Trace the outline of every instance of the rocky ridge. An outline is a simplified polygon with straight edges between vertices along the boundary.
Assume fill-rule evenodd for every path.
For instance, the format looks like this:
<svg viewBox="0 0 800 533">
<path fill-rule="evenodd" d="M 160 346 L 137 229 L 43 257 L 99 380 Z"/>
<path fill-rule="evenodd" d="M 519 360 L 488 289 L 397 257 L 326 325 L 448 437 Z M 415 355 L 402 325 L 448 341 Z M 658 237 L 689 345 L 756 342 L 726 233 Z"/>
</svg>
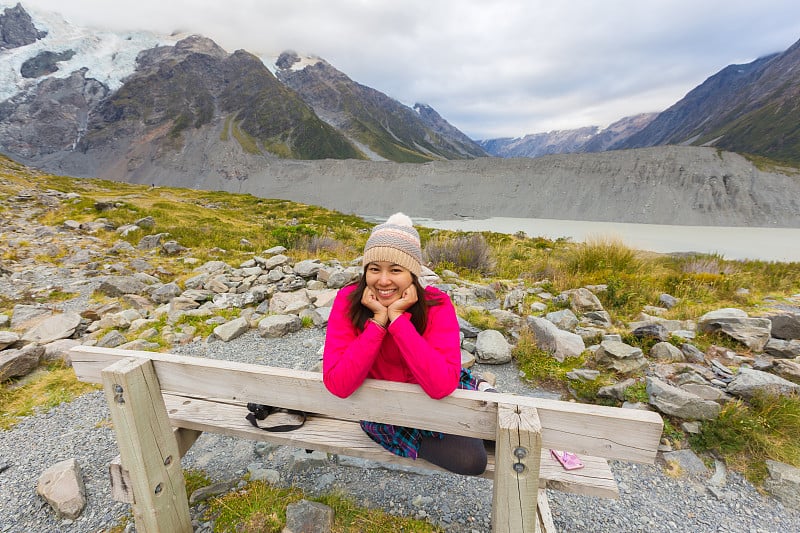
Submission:
<svg viewBox="0 0 800 533">
<path fill-rule="evenodd" d="M 5 199 L 0 232 L 6 254 L 0 272 L 0 292 L 6 300 L 26 302 L 14 305 L 10 314 L 0 314 L 0 374 L 5 379 L 21 379 L 47 360 L 66 359 L 69 348 L 78 344 L 157 350 L 164 344 L 177 353 L 206 353 L 210 356 L 235 357 L 237 342 L 269 343 L 271 339 L 291 339 L 293 335 L 313 336 L 304 350 L 313 354 L 300 364 L 312 369 L 319 362 L 318 350 L 335 290 L 357 278 L 361 269 L 356 263 L 293 261 L 280 247 L 265 251 L 236 266 L 220 260 L 201 263 L 191 257 L 191 252 L 161 233 L 150 217 L 116 228 L 103 218 L 81 224 L 67 220 L 57 226 L 41 226 L 34 219 L 45 210 L 78 199 L 76 194 L 30 190 Z M 539 284 L 525 290 L 513 283 L 486 285 L 471 283 L 445 271 L 439 275 L 426 271 L 425 282 L 437 284 L 460 308 L 475 308 L 492 314 L 509 335 L 462 323 L 464 363 L 497 380 L 501 389 L 529 395 L 538 393 L 519 380 L 509 353 L 517 335 L 525 328 L 532 330 L 539 346 L 560 361 L 589 349 L 596 364 L 624 375 L 645 371 L 646 378 L 629 378 L 601 390 L 601 396 L 622 402 L 626 388 L 645 380 L 649 405 L 634 405 L 630 408 L 650 408 L 683 421 L 684 431 L 697 431 L 697 421 L 716 417 L 722 404 L 735 398 L 747 399 L 762 389 L 779 394 L 796 394 L 800 380 L 800 294 L 790 305 L 766 302 L 762 315 L 751 317 L 739 309 L 721 309 L 689 321 L 665 320 L 658 316 L 676 302 L 670 295 L 662 295 L 662 306 L 644 308 L 637 322 L 616 325 L 597 297 L 603 286 L 579 287 L 553 296 Z M 32 490 L 20 496 L 0 493 L 6 501 L 49 502 L 53 509 L 40 507 L 40 515 L 65 519 L 82 532 L 81 515 L 97 516 L 93 499 L 86 500 L 82 470 L 99 466 L 67 461 L 41 462 L 46 454 L 34 459 L 42 500 Z M 797 508 L 797 468 L 774 462 L 766 488 L 787 508 Z M 697 331 L 718 331 L 748 347 L 740 352 L 715 345 L 702 353 L 691 343 Z M 422 500 L 413 506 L 417 515 L 434 517 L 455 531 L 481 528 L 481 522 L 460 522 L 436 509 L 432 501 Z M 699 466 L 696 474 L 710 493 L 723 494 L 725 471 L 721 463 L 711 481 Z M 610 331 L 622 327 L 638 337 L 658 340 L 647 354 Z M 192 276 L 178 283 L 159 258 L 196 266 Z M 143 234 L 136 247 L 121 239 L 109 249 L 97 235 L 106 232 Z M 666 464 L 691 462 L 692 452 L 671 450 L 674 443 L 665 440 L 662 457 Z M 8 448 L 0 456 L 0 476 L 14 475 L 16 462 Z M 323 457 L 292 458 L 293 469 L 324 467 Z M 27 303 L 34 299 L 45 300 L 58 291 L 79 294 L 61 303 Z M 56 255 L 62 244 L 70 250 L 67 256 L 50 264 L 32 254 Z M 575 370 L 571 379 L 593 380 L 598 372 L 588 368 Z M 55 476 L 68 480 L 69 490 L 46 483 Z M 197 319 L 214 328 L 209 336 L 198 334 Z M 281 475 L 262 465 L 260 474 L 280 481 Z M 103 303 L 91 302 L 91 294 L 102 294 Z M 545 303 L 557 301 L 557 312 Z M 258 361 L 281 364 L 261 356 Z M 13 429 L 0 442 L 11 440 Z M 534 296 L 534 305 L 524 303 Z"/>
</svg>

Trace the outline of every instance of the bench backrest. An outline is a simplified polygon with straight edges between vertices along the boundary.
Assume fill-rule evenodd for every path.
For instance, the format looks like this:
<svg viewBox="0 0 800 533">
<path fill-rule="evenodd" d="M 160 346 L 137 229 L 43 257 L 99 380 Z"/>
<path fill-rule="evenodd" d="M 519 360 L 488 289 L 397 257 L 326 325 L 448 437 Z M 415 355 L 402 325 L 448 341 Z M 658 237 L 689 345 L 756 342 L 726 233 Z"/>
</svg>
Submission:
<svg viewBox="0 0 800 533">
<path fill-rule="evenodd" d="M 85 346 L 79 346 L 70 351 L 72 364 L 80 381 L 101 383 L 101 371 L 120 359 L 141 358 L 152 360 L 161 391 L 238 402 L 255 402 L 350 420 L 370 420 L 495 440 L 497 431 L 498 405 L 515 405 L 535 408 L 541 421 L 541 447 L 571 450 L 579 454 L 644 463 L 654 463 L 663 424 L 660 416 L 653 412 L 574 403 L 507 394 L 460 390 L 441 400 L 430 399 L 418 385 L 373 380 L 369 380 L 346 400 L 335 397 L 325 387 L 320 373 L 186 356 Z"/>
</svg>

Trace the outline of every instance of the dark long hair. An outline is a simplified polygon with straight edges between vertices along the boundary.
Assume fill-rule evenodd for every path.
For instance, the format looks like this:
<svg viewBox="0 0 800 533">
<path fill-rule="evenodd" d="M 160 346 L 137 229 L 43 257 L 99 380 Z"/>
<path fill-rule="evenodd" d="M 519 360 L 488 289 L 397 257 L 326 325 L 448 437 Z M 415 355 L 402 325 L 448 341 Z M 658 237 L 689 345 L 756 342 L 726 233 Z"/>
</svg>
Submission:
<svg viewBox="0 0 800 533">
<path fill-rule="evenodd" d="M 412 282 L 416 289 L 418 297 L 417 301 L 407 310 L 411 315 L 411 321 L 418 333 L 422 335 L 427 327 L 428 309 L 433 306 L 440 305 L 441 301 L 437 298 L 430 298 L 420 283 L 416 275 L 411 272 Z M 356 289 L 348 296 L 349 304 L 349 317 L 354 326 L 359 330 L 363 330 L 368 319 L 372 318 L 373 312 L 361 303 L 364 291 L 366 288 L 366 266 L 360 280 L 356 284 Z"/>
</svg>

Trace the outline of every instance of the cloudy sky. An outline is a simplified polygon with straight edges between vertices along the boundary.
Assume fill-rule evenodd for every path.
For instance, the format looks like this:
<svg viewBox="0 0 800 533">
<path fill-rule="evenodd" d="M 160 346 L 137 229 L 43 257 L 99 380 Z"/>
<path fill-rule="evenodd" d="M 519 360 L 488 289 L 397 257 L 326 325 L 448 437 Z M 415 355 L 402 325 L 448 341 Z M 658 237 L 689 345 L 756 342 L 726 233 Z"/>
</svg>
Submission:
<svg viewBox="0 0 800 533">
<path fill-rule="evenodd" d="M 230 52 L 241 48 L 266 57 L 287 49 L 318 55 L 359 83 L 375 88 L 410 106 L 419 101 L 431 105 L 447 120 L 475 140 L 595 125 L 605 126 L 624 116 L 666 109 L 700 83 L 729 64 L 747 63 L 769 53 L 784 51 L 800 39 L 800 3 L 796 0 L 523 0 L 179 0 L 22 0 L 23 6 L 59 12 L 73 24 L 112 30 L 145 30 L 161 33 L 183 31 L 204 34 Z M 17 0 L 1 0 L 0 5 L 14 4 Z"/>
</svg>

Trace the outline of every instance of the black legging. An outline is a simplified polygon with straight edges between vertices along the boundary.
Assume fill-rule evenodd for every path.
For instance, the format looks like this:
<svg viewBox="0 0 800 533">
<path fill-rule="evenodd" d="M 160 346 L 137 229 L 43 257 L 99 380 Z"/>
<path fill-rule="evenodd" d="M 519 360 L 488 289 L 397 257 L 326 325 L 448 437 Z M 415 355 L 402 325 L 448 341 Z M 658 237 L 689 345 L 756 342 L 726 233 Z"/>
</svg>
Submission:
<svg viewBox="0 0 800 533">
<path fill-rule="evenodd" d="M 464 475 L 480 475 L 485 471 L 487 463 L 487 453 L 482 439 L 449 434 L 444 434 L 443 438 L 423 436 L 418 452 L 418 457 L 452 472 Z"/>
</svg>

